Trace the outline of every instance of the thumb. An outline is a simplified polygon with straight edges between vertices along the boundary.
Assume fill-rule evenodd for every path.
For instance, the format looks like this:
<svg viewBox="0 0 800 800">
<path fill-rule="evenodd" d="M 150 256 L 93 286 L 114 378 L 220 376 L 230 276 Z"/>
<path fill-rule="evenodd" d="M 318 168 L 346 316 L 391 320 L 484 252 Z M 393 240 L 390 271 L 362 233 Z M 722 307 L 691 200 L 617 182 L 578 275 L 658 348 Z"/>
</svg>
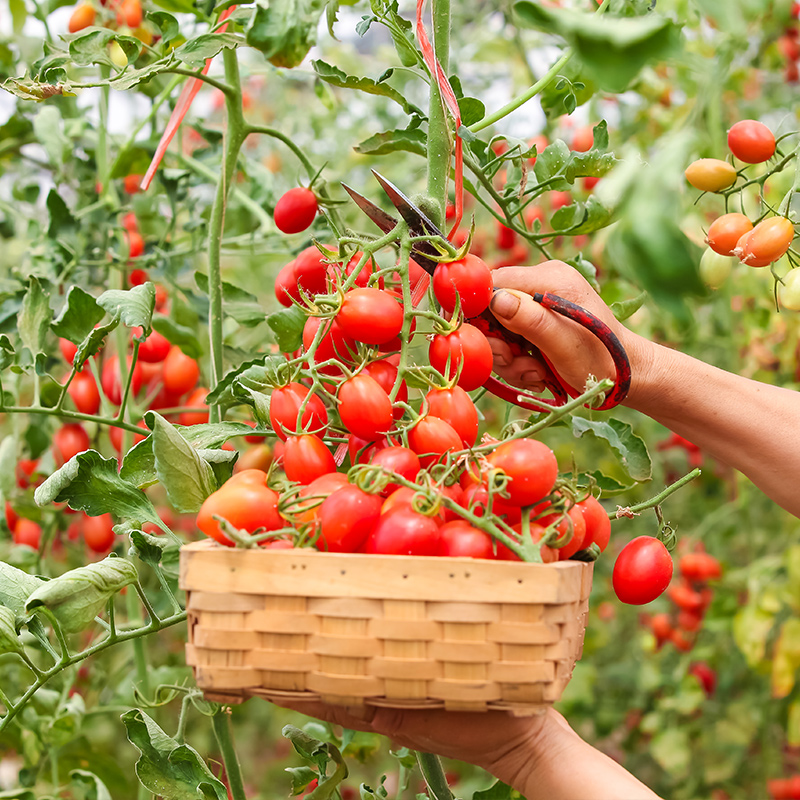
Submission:
<svg viewBox="0 0 800 800">
<path fill-rule="evenodd" d="M 489 307 L 490 311 L 506 329 L 522 336 L 546 352 L 549 344 L 555 344 L 553 340 L 558 334 L 560 319 L 534 301 L 530 294 L 512 289 L 503 289 L 495 292 Z"/>
</svg>

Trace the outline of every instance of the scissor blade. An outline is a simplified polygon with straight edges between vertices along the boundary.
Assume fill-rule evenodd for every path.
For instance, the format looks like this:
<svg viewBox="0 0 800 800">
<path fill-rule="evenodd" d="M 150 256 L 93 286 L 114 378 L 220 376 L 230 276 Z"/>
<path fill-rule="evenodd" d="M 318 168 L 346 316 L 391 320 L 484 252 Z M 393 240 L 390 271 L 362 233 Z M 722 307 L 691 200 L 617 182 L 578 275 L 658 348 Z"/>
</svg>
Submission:
<svg viewBox="0 0 800 800">
<path fill-rule="evenodd" d="M 408 225 L 412 235 L 433 235 L 444 236 L 434 222 L 398 188 L 375 170 L 371 171 L 389 197 L 392 202 Z M 432 247 L 432 254 L 436 253 L 436 249 Z"/>
<path fill-rule="evenodd" d="M 397 219 L 393 217 L 368 199 L 347 185 L 342 182 L 342 186 L 362 211 L 386 234 L 390 231 L 397 225 Z"/>
</svg>

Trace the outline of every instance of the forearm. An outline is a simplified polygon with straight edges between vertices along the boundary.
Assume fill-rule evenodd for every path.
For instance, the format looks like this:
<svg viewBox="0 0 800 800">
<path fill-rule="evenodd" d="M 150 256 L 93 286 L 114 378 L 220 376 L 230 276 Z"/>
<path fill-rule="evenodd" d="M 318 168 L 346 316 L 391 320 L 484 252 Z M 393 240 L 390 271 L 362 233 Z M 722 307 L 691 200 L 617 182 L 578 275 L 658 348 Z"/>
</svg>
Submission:
<svg viewBox="0 0 800 800">
<path fill-rule="evenodd" d="M 545 722 L 527 748 L 516 748 L 488 769 L 497 777 L 521 793 L 529 800 L 659 800 L 658 796 L 617 763 L 582 740 L 559 714 L 550 710 Z"/>
<path fill-rule="evenodd" d="M 794 515 L 800 517 L 800 496 L 795 485 L 800 469 L 800 393 L 751 380 L 722 370 L 665 347 L 651 344 L 644 350 L 650 363 L 646 367 L 647 380 L 634 384 L 626 404 L 644 413 L 700 447 L 709 454 L 742 472 L 770 498 Z"/>
</svg>

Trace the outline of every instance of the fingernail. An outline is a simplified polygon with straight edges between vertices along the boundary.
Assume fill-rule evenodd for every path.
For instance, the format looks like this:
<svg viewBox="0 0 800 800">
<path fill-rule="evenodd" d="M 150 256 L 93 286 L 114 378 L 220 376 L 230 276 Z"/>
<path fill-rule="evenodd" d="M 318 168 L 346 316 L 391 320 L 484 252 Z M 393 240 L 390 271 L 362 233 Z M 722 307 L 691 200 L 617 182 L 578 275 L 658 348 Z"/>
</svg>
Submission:
<svg viewBox="0 0 800 800">
<path fill-rule="evenodd" d="M 518 297 L 508 291 L 500 290 L 495 293 L 491 301 L 490 306 L 492 313 L 499 317 L 510 318 L 516 313 L 519 307 L 520 301 Z"/>
<path fill-rule="evenodd" d="M 542 380 L 541 376 L 539 372 L 535 370 L 531 370 L 522 374 L 520 377 L 520 381 L 524 384 L 532 384 L 541 382 Z"/>
</svg>

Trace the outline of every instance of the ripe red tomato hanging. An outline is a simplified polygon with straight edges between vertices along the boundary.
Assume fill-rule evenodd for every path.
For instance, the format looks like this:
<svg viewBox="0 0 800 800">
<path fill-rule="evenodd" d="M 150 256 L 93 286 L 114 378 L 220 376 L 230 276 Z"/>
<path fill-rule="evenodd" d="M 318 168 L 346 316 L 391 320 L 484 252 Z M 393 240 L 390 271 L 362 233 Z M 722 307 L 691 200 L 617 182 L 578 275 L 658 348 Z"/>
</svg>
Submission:
<svg viewBox="0 0 800 800">
<path fill-rule="evenodd" d="M 530 505 L 541 500 L 553 490 L 558 474 L 558 464 L 553 451 L 543 443 L 533 439 L 524 438 L 503 442 L 489 455 L 488 460 L 493 467 L 505 473 L 509 478 L 506 490 L 509 495 L 508 504 L 520 506 Z"/>
<path fill-rule="evenodd" d="M 308 398 L 302 417 L 298 426 L 298 418 L 301 406 L 309 394 L 309 388 L 297 382 L 290 382 L 284 386 L 274 389 L 270 401 L 270 422 L 277 436 L 282 440 L 286 440 L 289 434 L 297 433 L 303 430 L 315 433 L 323 432 L 328 423 L 327 409 L 321 399 L 316 394 Z"/>
<path fill-rule="evenodd" d="M 280 231 L 290 234 L 301 232 L 307 229 L 313 222 L 318 210 L 318 201 L 313 191 L 304 187 L 296 187 L 285 192 L 275 205 L 274 214 L 274 221 Z"/>
<path fill-rule="evenodd" d="M 477 410 L 473 401 L 464 389 L 458 386 L 447 389 L 431 389 L 426 396 L 430 415 L 445 420 L 454 428 L 461 438 L 464 447 L 469 448 L 475 444 L 477 438 L 479 423 Z"/>
<path fill-rule="evenodd" d="M 178 346 L 173 345 L 163 363 L 163 381 L 165 389 L 172 394 L 181 395 L 194 388 L 200 376 L 200 370 L 196 360 L 184 354 Z"/>
<path fill-rule="evenodd" d="M 83 371 L 75 374 L 67 390 L 70 397 L 75 405 L 76 409 L 81 413 L 93 415 L 97 413 L 100 407 L 101 398 L 96 382 L 92 374 L 87 371 Z"/>
<path fill-rule="evenodd" d="M 612 576 L 613 588 L 618 598 L 625 603 L 635 605 L 642 605 L 650 602 L 660 596 L 667 588 L 672 577 L 673 565 L 671 556 L 662 542 L 652 537 L 640 536 L 627 544 L 622 550 L 615 563 Z"/>
<path fill-rule="evenodd" d="M 317 544 L 318 549 L 334 552 L 354 552 L 362 546 L 375 527 L 380 517 L 382 499 L 379 495 L 369 494 L 352 485 L 347 485 L 331 493 L 323 502 L 319 510 L 320 534 Z"/>
<path fill-rule="evenodd" d="M 321 438 L 311 434 L 304 434 L 296 436 L 290 436 L 286 439 L 283 457 L 283 465 L 287 478 L 292 481 L 303 484 L 311 483 L 315 479 L 325 474 L 336 471 L 336 464 L 332 454 Z"/>
<path fill-rule="evenodd" d="M 728 132 L 727 140 L 729 148 L 735 157 L 746 163 L 754 164 L 766 161 L 774 155 L 776 147 L 775 137 L 771 130 L 764 124 L 755 120 L 743 120 L 733 125 Z"/>
<path fill-rule="evenodd" d="M 491 375 L 493 364 L 493 354 L 486 336 L 474 326 L 465 323 L 450 334 L 438 334 L 433 337 L 429 349 L 429 359 L 432 367 L 449 379 L 459 375 L 457 384 L 466 391 L 471 391 L 481 387 Z"/>
<path fill-rule="evenodd" d="M 345 334 L 356 341 L 377 345 L 390 341 L 400 334 L 403 324 L 403 308 L 392 295 L 385 291 L 374 288 L 356 288 L 346 294 L 336 320 Z"/>
<path fill-rule="evenodd" d="M 387 393 L 376 380 L 368 375 L 360 373 L 342 383 L 337 396 L 339 413 L 342 424 L 352 433 L 369 441 L 390 430 L 394 420 L 392 404 Z"/>
<path fill-rule="evenodd" d="M 446 452 L 462 450 L 463 446 L 461 438 L 455 429 L 448 423 L 436 417 L 429 415 L 423 418 L 408 432 L 408 439 L 411 449 L 419 455 L 422 466 L 426 468 L 440 460 Z"/>
<path fill-rule="evenodd" d="M 455 309 L 457 295 L 460 299 L 462 315 L 468 319 L 479 315 L 488 307 L 493 291 L 493 283 L 490 269 L 481 259 L 468 252 L 462 259 L 453 262 L 441 263 L 436 266 L 433 277 L 433 288 L 435 296 L 445 311 L 451 312 Z"/>
</svg>

